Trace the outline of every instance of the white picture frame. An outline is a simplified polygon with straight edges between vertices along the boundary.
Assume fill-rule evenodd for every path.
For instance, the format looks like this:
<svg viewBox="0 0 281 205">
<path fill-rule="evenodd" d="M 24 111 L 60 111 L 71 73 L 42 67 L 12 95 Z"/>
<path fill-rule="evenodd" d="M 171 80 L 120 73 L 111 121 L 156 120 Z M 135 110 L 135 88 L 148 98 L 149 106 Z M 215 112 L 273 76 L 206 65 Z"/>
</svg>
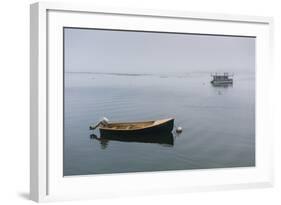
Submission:
<svg viewBox="0 0 281 205">
<path fill-rule="evenodd" d="M 40 2 L 31 5 L 30 16 L 30 90 L 31 94 L 30 99 L 31 132 L 30 137 L 30 198 L 36 202 L 46 201 L 121 196 L 158 193 L 168 193 L 228 189 L 259 187 L 268 187 L 273 185 L 273 143 L 271 99 L 271 83 L 270 78 L 273 73 L 272 58 L 273 30 L 273 19 L 269 17 L 248 16 L 178 11 L 168 11 L 110 8 L 98 8 L 94 5 L 82 4 Z M 215 34 L 250 36 L 257 36 L 256 60 L 256 166 L 252 168 L 239 168 L 154 172 L 89 176 L 63 177 L 62 172 L 62 101 L 62 43 L 62 30 L 64 26 L 77 27 L 89 27 L 142 30 L 180 32 Z M 150 185 L 146 186 L 149 180 Z"/>
</svg>

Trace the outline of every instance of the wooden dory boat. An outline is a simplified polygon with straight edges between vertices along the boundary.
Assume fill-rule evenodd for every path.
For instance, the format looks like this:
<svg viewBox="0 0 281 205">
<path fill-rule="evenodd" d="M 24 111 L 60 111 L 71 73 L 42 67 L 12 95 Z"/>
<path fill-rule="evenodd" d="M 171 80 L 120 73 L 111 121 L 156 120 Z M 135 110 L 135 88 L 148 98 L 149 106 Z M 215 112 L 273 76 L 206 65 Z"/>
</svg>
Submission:
<svg viewBox="0 0 281 205">
<path fill-rule="evenodd" d="M 114 136 L 118 135 L 122 136 L 143 135 L 147 135 L 165 133 L 170 133 L 173 129 L 174 125 L 174 121 L 173 117 L 168 119 L 164 119 L 151 121 L 135 122 L 114 123 L 101 124 L 99 127 L 100 132 L 101 136 L 107 136 L 114 135 Z"/>
</svg>

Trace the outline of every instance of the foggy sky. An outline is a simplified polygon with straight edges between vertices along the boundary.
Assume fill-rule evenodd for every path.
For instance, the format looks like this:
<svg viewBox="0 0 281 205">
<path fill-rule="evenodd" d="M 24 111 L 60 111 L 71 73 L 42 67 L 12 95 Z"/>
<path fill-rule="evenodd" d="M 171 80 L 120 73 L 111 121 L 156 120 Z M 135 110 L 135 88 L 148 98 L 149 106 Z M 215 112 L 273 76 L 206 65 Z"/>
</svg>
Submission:
<svg viewBox="0 0 281 205">
<path fill-rule="evenodd" d="M 255 38 L 245 37 L 216 36 L 204 35 L 177 34 L 161 33 L 100 30 L 86 29 L 77 29 L 65 28 L 64 34 L 65 72 L 88 72 L 123 73 L 177 73 L 200 72 L 222 72 L 245 73 L 254 73 L 255 67 Z"/>
</svg>

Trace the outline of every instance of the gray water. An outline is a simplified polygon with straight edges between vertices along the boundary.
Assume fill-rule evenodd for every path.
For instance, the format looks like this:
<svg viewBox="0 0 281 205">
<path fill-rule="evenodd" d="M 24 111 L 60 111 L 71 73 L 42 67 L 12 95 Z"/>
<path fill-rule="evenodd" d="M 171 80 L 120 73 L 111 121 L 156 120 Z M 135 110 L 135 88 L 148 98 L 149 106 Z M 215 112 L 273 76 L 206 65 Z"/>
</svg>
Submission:
<svg viewBox="0 0 281 205">
<path fill-rule="evenodd" d="M 155 171 L 199 169 L 218 168 L 243 167 L 255 166 L 255 80 L 254 75 L 240 74 L 235 74 L 233 87 L 215 87 L 210 84 L 211 79 L 209 73 L 163 74 L 146 74 L 140 75 L 136 74 L 100 73 L 65 73 L 64 106 L 64 176 L 76 175 Z M 113 121 L 137 121 L 167 118 L 171 117 L 175 118 L 175 126 L 182 126 L 183 132 L 179 135 L 173 132 L 173 143 L 160 143 L 128 142 L 111 140 L 104 143 L 89 136 L 93 133 L 99 137 L 99 131 L 89 131 L 89 125 L 97 122 L 104 116 Z"/>
</svg>

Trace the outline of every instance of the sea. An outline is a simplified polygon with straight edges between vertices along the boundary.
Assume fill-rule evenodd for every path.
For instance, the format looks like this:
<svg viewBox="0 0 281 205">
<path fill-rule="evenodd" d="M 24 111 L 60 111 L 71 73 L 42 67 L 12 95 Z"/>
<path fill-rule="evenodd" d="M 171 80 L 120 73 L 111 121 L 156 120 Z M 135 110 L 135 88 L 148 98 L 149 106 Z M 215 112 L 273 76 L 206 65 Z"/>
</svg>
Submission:
<svg viewBox="0 0 281 205">
<path fill-rule="evenodd" d="M 242 167 L 255 167 L 255 74 L 235 73 L 233 77 L 233 85 L 220 87 L 212 86 L 210 73 L 199 72 L 159 74 L 143 73 L 102 73 L 80 72 L 64 72 L 64 127 L 63 172 L 64 176 L 144 172 L 204 169 L 216 169 Z M 159 140 L 149 142 L 141 140 L 130 141 L 110 140 L 100 140 L 99 130 L 90 130 L 89 126 L 100 121 L 104 116 L 112 122 L 141 121 L 169 118 L 175 118 L 175 127 L 172 133 L 167 138 L 159 136 Z M 176 127 L 181 127 L 183 131 L 179 134 L 175 132 Z"/>
</svg>

